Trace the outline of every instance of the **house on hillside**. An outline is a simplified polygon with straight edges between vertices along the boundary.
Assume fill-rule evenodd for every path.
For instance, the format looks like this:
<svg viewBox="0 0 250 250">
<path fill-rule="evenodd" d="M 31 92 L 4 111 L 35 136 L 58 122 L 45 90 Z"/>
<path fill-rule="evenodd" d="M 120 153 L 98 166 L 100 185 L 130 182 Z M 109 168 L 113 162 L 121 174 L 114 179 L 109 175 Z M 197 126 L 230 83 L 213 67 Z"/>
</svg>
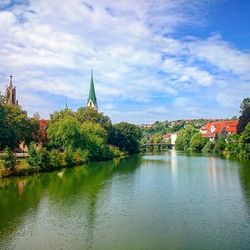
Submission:
<svg viewBox="0 0 250 250">
<path fill-rule="evenodd" d="M 214 141 L 214 138 L 217 136 L 222 134 L 223 132 L 229 134 L 236 134 L 237 132 L 237 130 L 238 120 L 225 120 L 221 121 L 209 122 L 208 123 L 201 127 L 200 131 L 202 135 L 202 137 L 206 137 L 210 139 L 210 141 Z"/>
<path fill-rule="evenodd" d="M 164 135 L 163 134 L 163 138 L 164 142 L 169 143 L 172 145 L 175 145 L 175 142 L 177 138 L 177 133 L 168 133 Z"/>
</svg>

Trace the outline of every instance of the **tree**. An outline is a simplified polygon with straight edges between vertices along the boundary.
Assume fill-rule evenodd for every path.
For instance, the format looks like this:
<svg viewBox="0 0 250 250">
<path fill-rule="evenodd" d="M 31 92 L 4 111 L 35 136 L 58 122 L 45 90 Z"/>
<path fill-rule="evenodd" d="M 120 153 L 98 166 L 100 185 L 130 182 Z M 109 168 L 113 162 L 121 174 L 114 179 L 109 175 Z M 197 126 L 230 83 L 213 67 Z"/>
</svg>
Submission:
<svg viewBox="0 0 250 250">
<path fill-rule="evenodd" d="M 84 143 L 83 148 L 88 150 L 90 154 L 90 158 L 94 160 L 102 159 L 105 158 L 107 142 L 107 132 L 100 124 L 96 123 L 88 122 L 86 122 L 81 125 L 81 130 L 80 128 L 81 133 Z"/>
<path fill-rule="evenodd" d="M 242 133 L 247 125 L 250 121 L 250 106 L 246 107 L 246 109 L 242 111 L 242 115 L 239 118 L 239 122 L 237 128 L 237 133 L 240 134 Z"/>
<path fill-rule="evenodd" d="M 28 161 L 29 167 L 33 170 L 39 171 L 43 171 L 47 170 L 50 166 L 50 155 L 49 150 L 48 152 L 46 148 L 40 146 L 38 147 L 33 143 L 31 143 L 29 147 L 29 156 Z"/>
<path fill-rule="evenodd" d="M 203 146 L 202 152 L 207 153 L 212 153 L 214 148 L 214 143 L 213 142 L 208 140 L 204 147 Z"/>
<path fill-rule="evenodd" d="M 51 146 L 57 148 L 63 147 L 64 148 L 70 148 L 74 150 L 75 149 L 79 148 L 84 144 L 80 129 L 80 124 L 76 119 L 74 116 L 60 116 L 62 117 L 58 119 L 57 118 L 55 122 L 49 124 L 47 131 Z"/>
<path fill-rule="evenodd" d="M 74 117 L 75 115 L 73 111 L 71 109 L 65 108 L 65 109 L 57 111 L 56 111 L 52 114 L 50 116 L 50 120 L 52 123 L 57 122 L 57 121 L 66 117 Z"/>
<path fill-rule="evenodd" d="M 139 152 L 139 141 L 141 138 L 141 131 L 139 127 L 133 124 L 131 124 L 126 122 L 122 122 L 113 126 L 109 140 L 109 143 L 115 146 L 119 147 L 119 149 L 123 151 L 127 151 L 129 153 L 135 153 Z"/>
<path fill-rule="evenodd" d="M 112 124 L 110 118 L 102 113 L 101 113 L 94 109 L 89 107 L 82 107 L 78 109 L 75 114 L 76 118 L 81 124 L 85 122 L 97 123 L 101 125 L 101 127 L 102 127 L 108 131 L 110 131 Z"/>
<path fill-rule="evenodd" d="M 175 146 L 177 150 L 185 150 L 185 151 L 190 149 L 190 145 L 191 139 L 192 138 L 194 134 L 196 134 L 198 130 L 194 127 L 191 125 L 187 125 L 187 127 L 179 133 L 177 138 L 176 140 L 176 144 Z"/>
<path fill-rule="evenodd" d="M 240 108 L 240 112 L 242 115 L 244 111 L 249 107 L 250 107 L 250 98 L 244 98 L 242 102 L 241 103 Z"/>
<path fill-rule="evenodd" d="M 0 122 L 1 126 L 0 133 L 0 149 L 6 148 L 6 146 L 12 149 L 19 146 L 22 141 L 28 144 L 37 137 L 39 127 L 37 118 L 29 118 L 26 111 L 22 110 L 21 106 L 12 106 L 5 104 L 3 100 L 4 100 L 2 96 L 0 96 Z"/>
<path fill-rule="evenodd" d="M 203 148 L 206 144 L 208 142 L 208 138 L 206 138 L 202 137 L 201 133 L 199 132 L 195 133 L 191 139 L 190 149 L 193 151 L 200 152 L 201 152 Z"/>
<path fill-rule="evenodd" d="M 226 147 L 225 149 L 228 156 L 233 157 L 237 157 L 239 153 L 239 149 L 238 145 L 239 139 L 239 135 L 235 134 L 231 134 L 229 135 L 228 135 L 226 139 L 227 141 Z"/>
<path fill-rule="evenodd" d="M 250 122 L 249 122 L 246 127 L 244 131 L 241 135 L 239 141 L 239 145 L 240 157 L 244 159 L 250 159 Z"/>
<path fill-rule="evenodd" d="M 226 145 L 226 140 L 224 136 L 221 136 L 215 144 L 214 151 L 216 153 L 220 154 L 225 150 L 227 143 Z"/>
<path fill-rule="evenodd" d="M 6 147 L 2 156 L 1 157 L 2 162 L 3 160 L 3 165 L 5 168 L 10 170 L 13 171 L 18 162 L 16 157 L 11 150 L 7 147 Z"/>
</svg>

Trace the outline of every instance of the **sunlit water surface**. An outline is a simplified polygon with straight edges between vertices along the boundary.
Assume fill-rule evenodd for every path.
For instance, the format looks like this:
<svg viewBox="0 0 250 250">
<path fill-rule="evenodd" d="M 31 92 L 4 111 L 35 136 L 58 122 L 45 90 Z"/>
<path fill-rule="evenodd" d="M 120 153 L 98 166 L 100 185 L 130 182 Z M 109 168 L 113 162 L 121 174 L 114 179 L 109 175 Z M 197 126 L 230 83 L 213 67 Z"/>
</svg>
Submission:
<svg viewBox="0 0 250 250">
<path fill-rule="evenodd" d="M 173 151 L 169 151 L 164 154 L 140 156 L 134 156 L 124 159 L 92 164 L 88 166 L 78 167 L 58 172 L 38 174 L 34 176 L 11 178 L 0 180 L 0 249 L 6 250 L 11 249 L 33 250 L 40 249 L 147 249 L 191 249 L 220 249 L 231 250 L 250 249 L 250 162 L 244 162 L 225 160 L 211 156 L 193 155 L 187 155 Z"/>
</svg>

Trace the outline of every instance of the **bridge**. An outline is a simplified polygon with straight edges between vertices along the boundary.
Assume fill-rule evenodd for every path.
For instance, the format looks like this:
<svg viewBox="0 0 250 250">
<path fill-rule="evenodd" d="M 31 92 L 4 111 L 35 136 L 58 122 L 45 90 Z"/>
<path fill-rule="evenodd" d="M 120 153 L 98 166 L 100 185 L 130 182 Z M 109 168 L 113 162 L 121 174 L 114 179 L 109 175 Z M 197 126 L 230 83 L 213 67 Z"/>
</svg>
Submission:
<svg viewBox="0 0 250 250">
<path fill-rule="evenodd" d="M 154 151 L 152 150 L 160 151 L 168 149 L 170 149 L 175 145 L 169 144 L 171 143 L 167 143 L 161 142 L 163 143 L 148 143 L 141 145 L 141 149 L 145 151 Z"/>
</svg>

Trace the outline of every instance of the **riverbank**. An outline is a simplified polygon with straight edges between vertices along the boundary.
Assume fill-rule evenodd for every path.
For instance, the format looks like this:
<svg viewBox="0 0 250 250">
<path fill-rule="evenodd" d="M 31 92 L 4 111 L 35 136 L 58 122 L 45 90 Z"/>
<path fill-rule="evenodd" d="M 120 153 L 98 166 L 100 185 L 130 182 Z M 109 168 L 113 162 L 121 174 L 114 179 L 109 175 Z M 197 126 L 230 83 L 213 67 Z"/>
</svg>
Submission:
<svg viewBox="0 0 250 250">
<path fill-rule="evenodd" d="M 120 152 L 120 154 L 113 157 L 114 158 L 104 160 L 104 159 L 97 161 L 98 160 L 93 161 L 79 162 L 79 164 L 74 165 L 70 164 L 66 165 L 64 161 L 64 165 L 63 163 L 52 166 L 53 165 L 49 165 L 45 168 L 36 167 L 36 168 L 30 166 L 28 162 L 28 158 L 19 159 L 17 165 L 12 169 L 4 168 L 2 159 L 1 161 L 0 159 L 0 178 L 4 178 L 14 176 L 23 176 L 32 175 L 36 173 L 49 172 L 51 172 L 67 168 L 78 167 L 84 164 L 107 161 L 122 158 L 129 156 L 130 155 L 126 152 Z"/>
</svg>

